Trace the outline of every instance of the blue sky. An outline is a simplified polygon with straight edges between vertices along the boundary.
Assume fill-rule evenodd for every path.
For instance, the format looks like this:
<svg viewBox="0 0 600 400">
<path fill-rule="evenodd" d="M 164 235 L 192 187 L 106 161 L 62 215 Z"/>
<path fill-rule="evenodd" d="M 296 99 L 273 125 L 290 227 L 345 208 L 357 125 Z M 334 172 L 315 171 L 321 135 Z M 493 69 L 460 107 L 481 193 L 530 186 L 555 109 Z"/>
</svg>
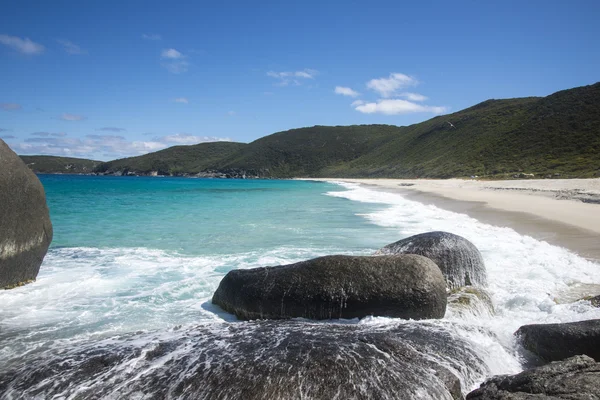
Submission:
<svg viewBox="0 0 600 400">
<path fill-rule="evenodd" d="M 215 140 L 251 141 L 274 132 L 312 125 L 388 124 L 409 125 L 437 115 L 457 111 L 490 98 L 544 96 L 563 89 L 590 84 L 600 80 L 600 1 L 408 1 L 199 2 L 183 1 L 16 1 L 0 3 L 0 135 L 18 154 L 51 154 L 106 160 L 149 152 L 173 145 Z"/>
</svg>

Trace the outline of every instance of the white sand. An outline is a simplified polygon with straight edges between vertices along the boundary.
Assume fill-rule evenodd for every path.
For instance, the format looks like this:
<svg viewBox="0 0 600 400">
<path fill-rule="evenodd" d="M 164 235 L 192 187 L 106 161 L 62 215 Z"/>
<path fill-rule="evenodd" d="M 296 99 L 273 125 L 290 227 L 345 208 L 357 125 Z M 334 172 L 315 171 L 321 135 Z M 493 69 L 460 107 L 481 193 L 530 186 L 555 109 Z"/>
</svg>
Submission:
<svg viewBox="0 0 600 400">
<path fill-rule="evenodd" d="M 600 201 L 600 178 L 595 179 L 562 179 L 528 180 L 488 181 L 453 179 L 445 180 L 437 180 L 371 179 L 312 179 L 314 180 L 350 182 L 376 186 L 382 189 L 404 189 L 437 195 L 460 201 L 482 202 L 487 207 L 503 211 L 527 213 L 548 220 L 570 225 L 596 233 L 600 235 L 600 204 L 588 203 L 581 201 L 583 199 L 589 201 Z"/>
</svg>

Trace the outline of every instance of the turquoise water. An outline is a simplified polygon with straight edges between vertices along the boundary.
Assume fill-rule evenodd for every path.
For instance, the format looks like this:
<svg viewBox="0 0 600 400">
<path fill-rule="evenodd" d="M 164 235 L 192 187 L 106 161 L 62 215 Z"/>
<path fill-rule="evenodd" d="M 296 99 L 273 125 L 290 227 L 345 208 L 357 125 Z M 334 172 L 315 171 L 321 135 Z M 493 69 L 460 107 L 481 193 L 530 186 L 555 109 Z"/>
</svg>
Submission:
<svg viewBox="0 0 600 400">
<path fill-rule="evenodd" d="M 381 228 L 365 219 L 362 215 L 384 209 L 385 205 L 356 202 L 325 194 L 344 191 L 343 187 L 329 183 L 273 180 L 233 180 L 133 177 L 103 177 L 67 175 L 41 175 L 54 228 L 54 238 L 35 283 L 15 291 L 0 293 L 0 299 L 6 306 L 0 313 L 1 333 L 14 338 L 13 345 L 23 351 L 46 340 L 98 337 L 141 330 L 164 329 L 183 324 L 232 318 L 211 305 L 210 300 L 222 277 L 232 269 L 286 264 L 329 254 L 369 254 L 395 237 L 391 229 Z"/>
<path fill-rule="evenodd" d="M 45 175 L 39 177 L 45 188 L 54 229 L 54 239 L 35 283 L 0 293 L 0 374 L 36 359 L 59 360 L 66 350 L 101 343 L 122 344 L 132 340 L 141 348 L 152 349 L 158 337 L 167 340 L 202 325 L 223 333 L 235 318 L 212 305 L 210 299 L 224 275 L 232 269 L 282 265 L 330 254 L 369 255 L 380 247 L 411 235 L 436 230 L 452 232 L 472 241 L 482 253 L 488 274 L 488 291 L 494 302 L 495 314 L 449 306 L 444 319 L 426 322 L 447 330 L 467 341 L 482 360 L 479 366 L 464 366 L 463 387 L 468 391 L 489 375 L 519 372 L 522 360 L 513 333 L 519 326 L 529 323 L 567 322 L 600 317 L 600 310 L 583 300 L 559 305 L 554 300 L 580 286 L 600 284 L 600 266 L 563 249 L 518 233 L 507 227 L 486 225 L 467 216 L 405 199 L 400 194 L 381 192 L 350 184 L 298 181 L 206 179 Z M 341 321 L 360 325 L 398 323 L 384 318 L 366 318 L 360 321 Z M 111 373 L 120 375 L 138 367 L 124 364 Z M 164 360 L 177 356 L 183 349 L 175 349 Z M 90 386 L 103 377 L 90 377 Z M 67 397 L 73 388 L 62 393 Z"/>
<path fill-rule="evenodd" d="M 323 195 L 325 192 L 344 189 L 336 185 L 316 182 L 268 180 L 230 180 L 132 177 L 105 177 L 42 175 L 41 179 L 45 187 L 55 232 L 52 247 L 147 248 L 178 252 L 186 255 L 230 254 L 289 247 L 356 252 L 380 247 L 388 241 L 389 233 L 357 215 L 380 209 L 381 205 L 369 205 Z"/>
</svg>

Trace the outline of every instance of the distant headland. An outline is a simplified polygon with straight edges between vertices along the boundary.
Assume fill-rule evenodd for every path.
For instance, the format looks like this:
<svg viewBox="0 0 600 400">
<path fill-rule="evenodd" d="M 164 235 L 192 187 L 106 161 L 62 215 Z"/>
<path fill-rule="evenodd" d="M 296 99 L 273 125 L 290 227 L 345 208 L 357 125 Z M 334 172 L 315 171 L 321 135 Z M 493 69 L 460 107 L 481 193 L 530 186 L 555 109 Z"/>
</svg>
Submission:
<svg viewBox="0 0 600 400">
<path fill-rule="evenodd" d="M 228 178 L 282 178 L 305 177 L 370 178 L 447 178 L 475 176 L 486 179 L 534 178 L 585 178 L 600 177 L 600 83 L 561 91 L 545 97 L 533 97 L 486 101 L 456 113 L 438 116 L 424 122 L 408 126 L 379 125 L 319 126 L 288 130 L 263 137 L 248 144 L 232 142 L 213 142 L 187 146 L 176 146 L 144 155 L 105 162 L 82 159 L 47 156 L 20 156 L 37 173 L 66 173 L 107 175 L 186 176 Z"/>
</svg>

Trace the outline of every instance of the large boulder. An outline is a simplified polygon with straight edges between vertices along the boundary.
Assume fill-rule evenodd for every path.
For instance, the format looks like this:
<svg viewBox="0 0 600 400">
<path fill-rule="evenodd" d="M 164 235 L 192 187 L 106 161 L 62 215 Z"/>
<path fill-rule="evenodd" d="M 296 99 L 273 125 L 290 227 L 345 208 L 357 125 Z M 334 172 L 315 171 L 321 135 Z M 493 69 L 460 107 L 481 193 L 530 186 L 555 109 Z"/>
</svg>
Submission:
<svg viewBox="0 0 600 400">
<path fill-rule="evenodd" d="M 600 364 L 586 356 L 576 356 L 566 360 L 555 362 L 536 368 L 528 370 L 512 376 L 496 376 L 485 382 L 477 389 L 467 395 L 467 400 L 518 400 L 551 399 L 585 400 L 600 399 Z"/>
<path fill-rule="evenodd" d="M 262 400 L 299 399 L 462 399 L 461 384 L 466 389 L 481 381 L 489 372 L 472 344 L 456 335 L 451 326 L 426 322 L 390 321 L 384 324 L 344 324 L 289 320 L 221 323 L 179 327 L 169 331 L 114 334 L 104 340 L 96 337 L 62 344 L 58 341 L 35 351 L 23 352 L 20 359 L 8 364 L 0 362 L 0 398 L 48 399 L 55 398 L 105 399 L 258 399 Z"/>
<path fill-rule="evenodd" d="M 443 276 L 434 262 L 422 256 L 412 255 L 376 257 L 334 255 L 283 266 L 230 271 L 222 280 L 211 301 L 241 319 L 279 319 L 301 317 L 312 319 L 359 318 L 370 316 L 383 316 L 412 319 L 442 318 L 445 313 L 447 298 Z"/>
<path fill-rule="evenodd" d="M 472 285 L 487 286 L 487 275 L 482 255 L 476 247 L 468 240 L 460 236 L 451 233 L 436 231 L 415 235 L 388 245 L 377 251 L 374 255 L 407 254 L 416 254 L 424 256 L 433 260 L 441 270 L 450 289 Z"/>
<path fill-rule="evenodd" d="M 30 282 L 36 279 L 41 264 L 52 239 L 53 232 L 43 186 L 37 177 L 11 149 L 0 138 L 0 288 L 10 288 Z"/>
<path fill-rule="evenodd" d="M 546 361 L 553 361 L 562 360 L 575 355 L 586 355 L 600 361 L 600 319 L 591 320 L 569 323 L 545 324 L 533 324 L 520 327 L 515 334 L 521 341 L 524 347 Z"/>
</svg>

